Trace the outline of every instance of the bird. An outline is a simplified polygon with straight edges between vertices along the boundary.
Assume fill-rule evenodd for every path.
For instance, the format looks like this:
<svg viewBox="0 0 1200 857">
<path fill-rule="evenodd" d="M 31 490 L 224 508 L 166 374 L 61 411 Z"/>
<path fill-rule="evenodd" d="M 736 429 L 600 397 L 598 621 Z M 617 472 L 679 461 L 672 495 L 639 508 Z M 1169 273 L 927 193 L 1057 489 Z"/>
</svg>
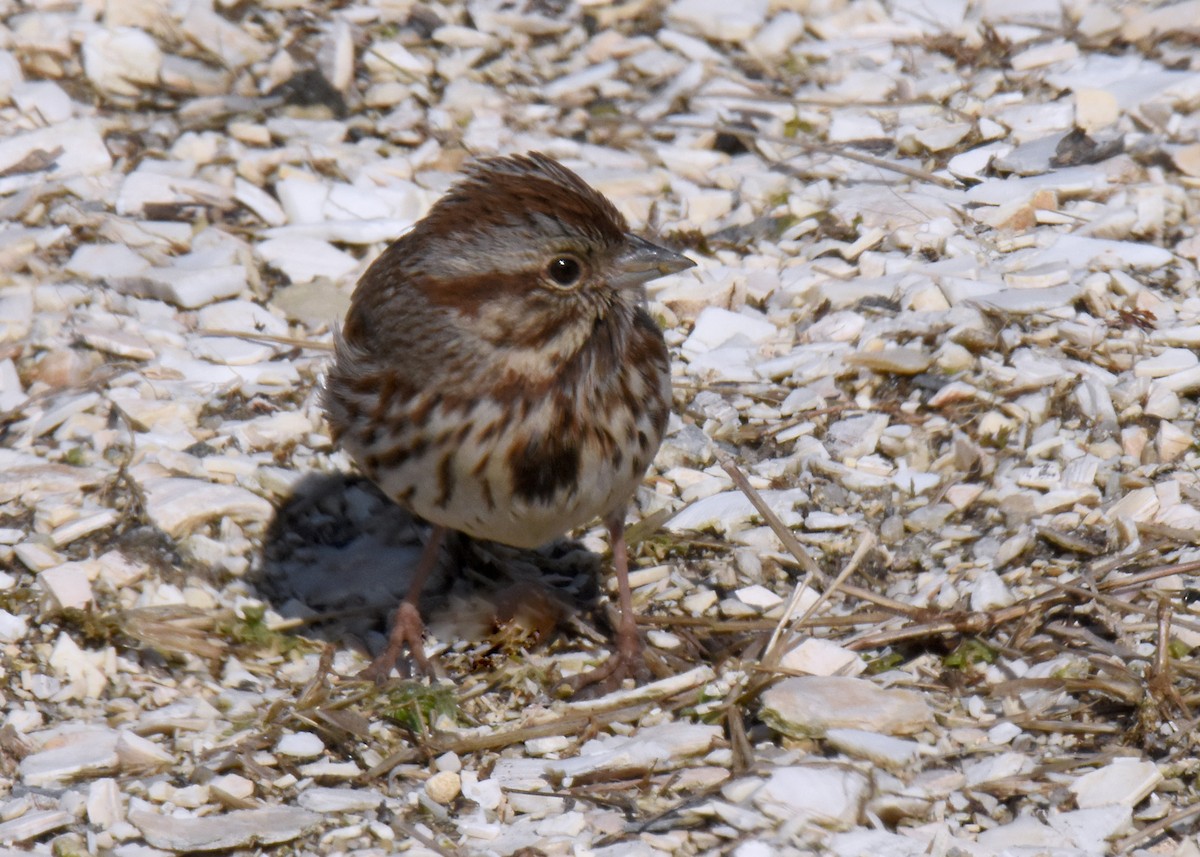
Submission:
<svg viewBox="0 0 1200 857">
<path fill-rule="evenodd" d="M 432 526 L 407 592 L 393 615 L 387 644 L 362 674 L 379 682 L 409 663 L 431 676 L 418 600 L 449 531 L 520 548 L 536 548 L 597 519 L 608 528 L 620 609 L 613 654 L 597 668 L 572 680 L 572 687 L 616 687 L 627 678 L 646 679 L 647 672 L 632 603 L 624 528 L 626 512 L 662 441 L 671 407 L 670 360 L 662 332 L 646 308 L 645 283 L 696 265 L 690 258 L 630 233 L 627 221 L 612 202 L 560 162 L 539 152 L 476 159 L 412 229 L 391 243 L 362 275 L 354 290 L 326 377 L 322 399 L 334 441 L 389 498 Z"/>
</svg>

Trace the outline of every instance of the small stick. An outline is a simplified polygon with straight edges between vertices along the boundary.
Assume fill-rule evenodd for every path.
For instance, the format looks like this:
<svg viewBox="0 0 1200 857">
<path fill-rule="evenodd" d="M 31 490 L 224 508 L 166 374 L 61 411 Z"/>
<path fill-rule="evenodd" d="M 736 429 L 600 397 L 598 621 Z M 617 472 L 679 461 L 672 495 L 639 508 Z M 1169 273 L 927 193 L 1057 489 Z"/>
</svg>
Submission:
<svg viewBox="0 0 1200 857">
<path fill-rule="evenodd" d="M 1115 844 L 1115 853 L 1125 854 L 1132 850 L 1135 846 L 1160 834 L 1172 827 L 1200 814 L 1200 802 L 1151 824 L 1121 841 Z"/>
<path fill-rule="evenodd" d="M 197 332 L 202 336 L 226 337 L 235 338 L 251 341 L 260 341 L 300 348 L 319 351 L 331 352 L 335 349 L 333 343 L 322 342 L 306 339 L 279 336 L 263 333 L 254 333 L 222 329 L 205 329 Z"/>
<path fill-rule="evenodd" d="M 441 753 L 453 751 L 461 755 L 506 747 L 534 738 L 577 734 L 598 720 L 605 722 L 622 722 L 636 719 L 656 705 L 662 706 L 667 698 L 677 697 L 677 705 L 693 704 L 700 699 L 702 685 L 713 679 L 712 669 L 705 666 L 648 685 L 598 699 L 565 704 L 563 713 L 547 722 L 445 740 L 431 739 L 426 749 Z M 363 775 L 363 780 L 385 775 L 398 765 L 413 761 L 421 757 L 421 747 L 407 747 L 392 754 Z"/>
<path fill-rule="evenodd" d="M 782 656 L 791 646 L 777 646 L 786 627 L 790 624 L 789 631 L 794 632 L 805 625 L 809 619 L 843 584 L 850 574 L 857 570 L 863 560 L 874 547 L 876 542 L 874 535 L 865 531 L 861 536 L 857 548 L 847 564 L 830 585 L 819 595 L 817 599 L 795 623 L 789 623 L 789 618 L 798 604 L 800 595 L 809 585 L 807 578 L 796 586 L 788 606 L 768 643 L 762 665 L 766 668 L 776 667 Z"/>
<path fill-rule="evenodd" d="M 718 449 L 716 455 L 718 462 L 732 480 L 737 488 L 746 496 L 787 550 L 797 561 L 807 574 L 823 580 L 824 576 L 819 567 L 790 530 L 767 504 L 758 491 L 754 489 L 745 475 L 732 458 L 722 450 Z"/>
<path fill-rule="evenodd" d="M 755 141 L 764 141 L 778 145 L 794 147 L 810 153 L 814 152 L 841 157 L 922 181 L 948 188 L 960 188 L 959 182 L 916 168 L 868 155 L 845 147 L 766 134 L 757 129 L 716 124 L 706 124 L 671 121 L 660 121 L 653 124 L 659 127 L 699 130 L 710 130 L 737 138 L 752 146 Z M 782 162 L 778 162 L 773 165 L 794 174 L 795 169 Z"/>
</svg>

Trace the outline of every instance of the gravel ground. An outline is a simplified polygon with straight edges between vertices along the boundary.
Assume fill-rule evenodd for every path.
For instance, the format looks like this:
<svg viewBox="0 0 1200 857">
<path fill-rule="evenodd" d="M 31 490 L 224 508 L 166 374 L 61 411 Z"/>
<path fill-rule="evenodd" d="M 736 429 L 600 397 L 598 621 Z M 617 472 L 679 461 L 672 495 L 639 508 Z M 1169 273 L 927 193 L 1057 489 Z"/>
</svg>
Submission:
<svg viewBox="0 0 1200 857">
<path fill-rule="evenodd" d="M 1197 742 L 1200 534 L 1196 391 L 1200 389 L 1200 4 L 922 0 L 631 0 L 627 3 L 232 0 L 0 0 L 0 853 L 147 855 L 195 851 L 524 855 L 1200 855 Z M 376 648 L 425 531 L 362 481 L 331 443 L 317 400 L 333 327 L 365 265 L 427 210 L 469 156 L 538 149 L 558 158 L 612 198 L 639 231 L 689 254 L 698 267 L 651 284 L 651 308 L 671 344 L 676 394 L 670 433 L 630 516 L 636 599 L 658 681 L 589 701 L 560 699 L 559 682 L 604 657 L 612 635 L 607 549 L 599 527 L 531 553 L 463 540 L 450 545 L 425 607 L 442 677 L 376 687 L 353 678 Z"/>
</svg>

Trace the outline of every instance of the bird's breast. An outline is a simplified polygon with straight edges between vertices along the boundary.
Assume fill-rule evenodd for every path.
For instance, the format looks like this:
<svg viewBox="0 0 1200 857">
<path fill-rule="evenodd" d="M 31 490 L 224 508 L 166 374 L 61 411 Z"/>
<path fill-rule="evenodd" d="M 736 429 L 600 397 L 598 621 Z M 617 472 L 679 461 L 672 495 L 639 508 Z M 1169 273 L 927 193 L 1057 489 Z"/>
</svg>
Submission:
<svg viewBox="0 0 1200 857">
<path fill-rule="evenodd" d="M 515 352 L 479 373 L 470 383 L 433 384 L 412 397 L 395 397 L 382 414 L 370 444 L 346 437 L 343 442 L 371 478 L 391 497 L 425 519 L 474 536 L 521 547 L 537 546 L 628 503 L 658 448 L 670 406 L 667 356 L 659 338 L 659 348 L 636 349 L 611 361 L 602 355 L 549 360 Z"/>
</svg>

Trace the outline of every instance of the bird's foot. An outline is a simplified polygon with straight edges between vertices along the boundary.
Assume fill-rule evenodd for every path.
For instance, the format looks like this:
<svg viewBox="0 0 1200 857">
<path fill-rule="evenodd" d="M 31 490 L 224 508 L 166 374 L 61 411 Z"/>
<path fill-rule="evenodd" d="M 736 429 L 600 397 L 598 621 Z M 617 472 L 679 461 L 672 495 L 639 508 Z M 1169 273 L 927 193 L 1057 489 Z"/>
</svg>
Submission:
<svg viewBox="0 0 1200 857">
<path fill-rule="evenodd" d="M 645 656 L 640 638 L 635 630 L 621 628 L 618 632 L 616 650 L 605 662 L 595 669 L 570 678 L 564 681 L 563 686 L 569 694 L 578 698 L 597 698 L 620 689 L 627 679 L 632 679 L 637 686 L 649 682 L 653 677 Z"/>
<path fill-rule="evenodd" d="M 357 677 L 383 684 L 396 668 L 404 678 L 410 678 L 415 673 L 431 677 L 435 675 L 434 667 L 424 650 L 424 623 L 416 606 L 406 600 L 399 605 L 393 617 L 387 645 Z"/>
</svg>

